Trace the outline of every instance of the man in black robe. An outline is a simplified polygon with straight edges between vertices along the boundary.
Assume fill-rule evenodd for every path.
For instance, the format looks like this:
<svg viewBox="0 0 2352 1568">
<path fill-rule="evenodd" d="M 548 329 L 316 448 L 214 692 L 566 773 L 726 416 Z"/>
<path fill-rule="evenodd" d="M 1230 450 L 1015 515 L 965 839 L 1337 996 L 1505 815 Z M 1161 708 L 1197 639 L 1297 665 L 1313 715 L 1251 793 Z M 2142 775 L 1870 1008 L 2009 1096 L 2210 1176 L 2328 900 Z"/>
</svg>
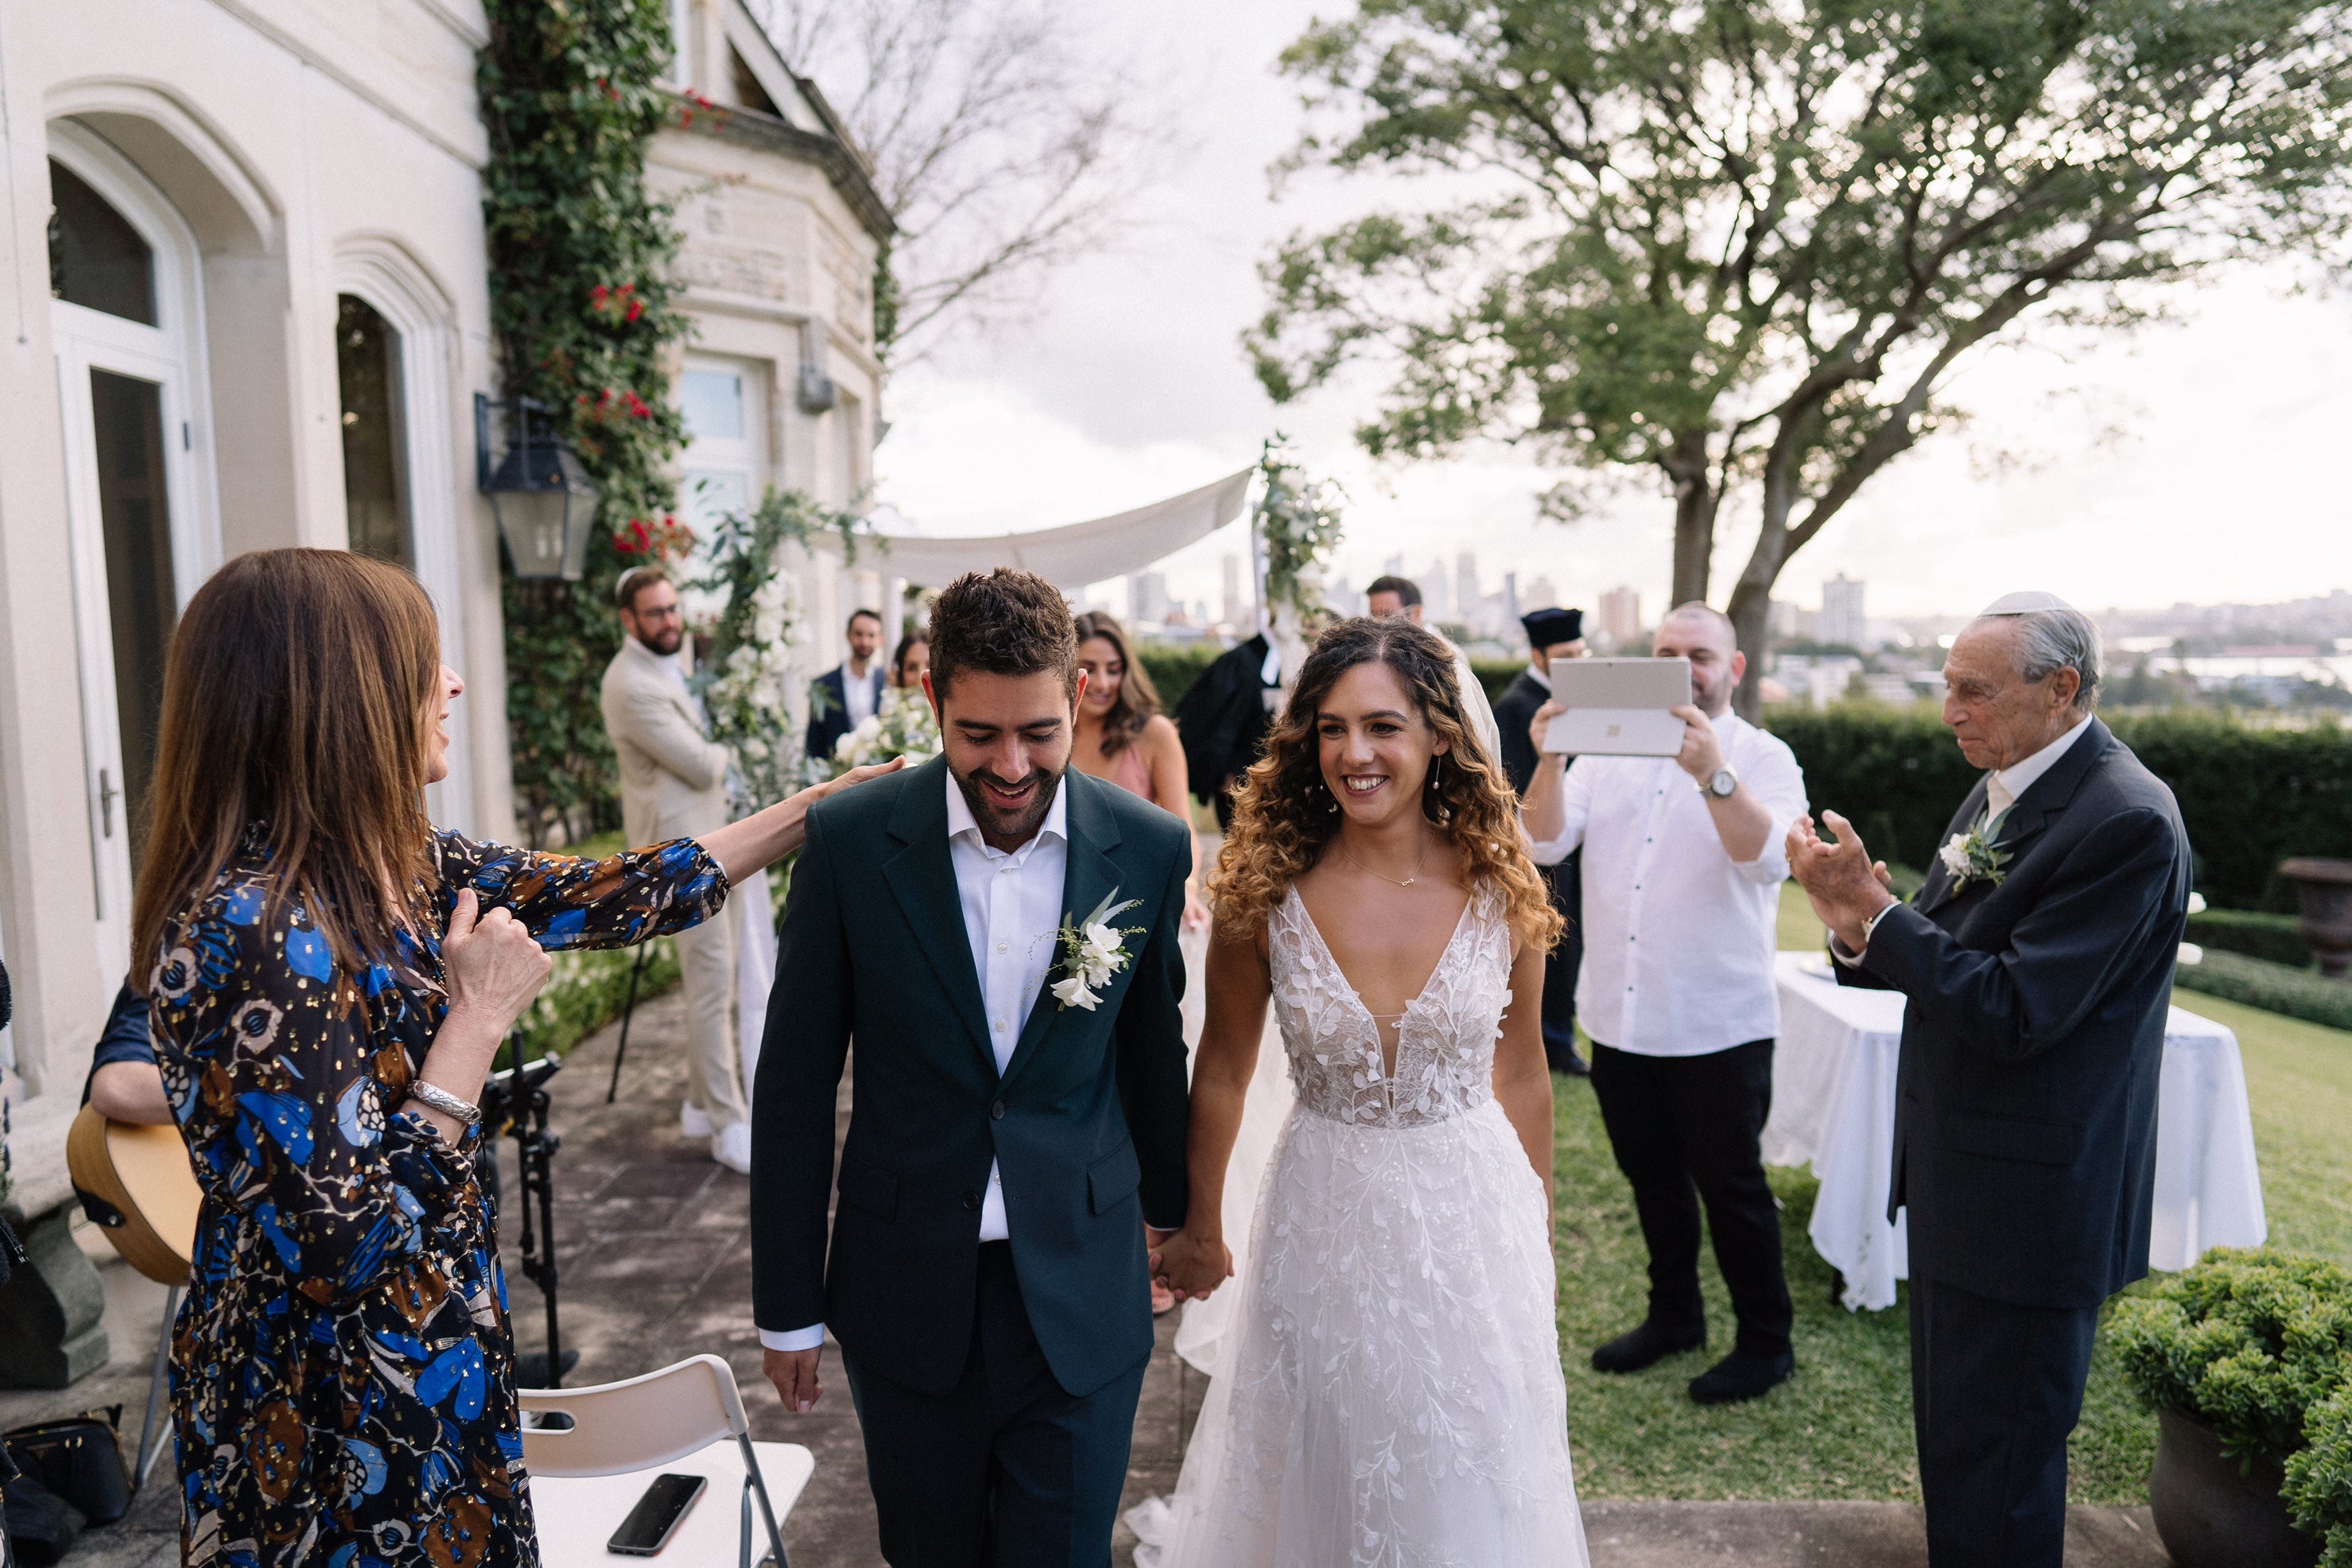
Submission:
<svg viewBox="0 0 2352 1568">
<path fill-rule="evenodd" d="M 1500 735 L 1501 762 L 1512 788 L 1524 795 L 1537 767 L 1538 753 L 1529 732 L 1530 721 L 1551 695 L 1550 661 L 1586 655 L 1579 609 L 1542 608 L 1520 617 L 1529 641 L 1530 662 L 1493 707 Z M 1552 890 L 1553 904 L 1568 921 L 1563 935 L 1548 960 L 1542 1002 L 1542 1029 L 1547 1058 L 1554 1070 L 1581 1077 L 1591 1071 L 1574 1044 L 1575 993 L 1582 952 L 1580 850 L 1544 870 Z"/>
</svg>

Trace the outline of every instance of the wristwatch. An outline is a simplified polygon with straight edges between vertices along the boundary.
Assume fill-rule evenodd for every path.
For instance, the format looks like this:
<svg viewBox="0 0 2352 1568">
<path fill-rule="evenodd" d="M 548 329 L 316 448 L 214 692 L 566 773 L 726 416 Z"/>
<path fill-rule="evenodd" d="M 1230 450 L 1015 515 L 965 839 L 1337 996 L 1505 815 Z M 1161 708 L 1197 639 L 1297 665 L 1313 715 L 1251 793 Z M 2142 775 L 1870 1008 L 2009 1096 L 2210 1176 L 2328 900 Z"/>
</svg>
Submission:
<svg viewBox="0 0 2352 1568">
<path fill-rule="evenodd" d="M 1717 769 L 1701 787 L 1704 793 L 1715 798 L 1728 798 L 1736 792 L 1738 782 L 1737 774 L 1727 765 Z"/>
</svg>

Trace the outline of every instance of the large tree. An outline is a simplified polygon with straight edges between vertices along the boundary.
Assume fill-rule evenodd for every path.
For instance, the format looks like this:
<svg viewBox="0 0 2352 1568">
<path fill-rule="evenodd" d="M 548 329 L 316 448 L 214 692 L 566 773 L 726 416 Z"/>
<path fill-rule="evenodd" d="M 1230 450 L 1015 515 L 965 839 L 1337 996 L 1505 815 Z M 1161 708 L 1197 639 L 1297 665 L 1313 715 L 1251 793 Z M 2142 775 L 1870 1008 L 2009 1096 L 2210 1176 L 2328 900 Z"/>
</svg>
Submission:
<svg viewBox="0 0 2352 1568">
<path fill-rule="evenodd" d="M 2232 260 L 2327 247 L 2347 230 L 2352 37 L 2346 6 L 2272 0 L 1360 0 L 1353 16 L 1313 26 L 1283 56 L 1322 125 L 1294 155 L 1297 165 L 1423 177 L 1402 184 L 1426 200 L 1289 240 L 1264 268 L 1272 303 L 1248 341 L 1267 391 L 1285 402 L 1369 355 L 1389 384 L 1358 437 L 1372 454 L 1417 458 L 1494 437 L 1532 443 L 1568 474 L 1546 510 L 1572 517 L 1601 485 L 1643 471 L 1661 476 L 1674 500 L 1674 599 L 1706 598 L 1718 518 L 1736 501 L 1762 526 L 1727 605 L 1746 645 L 1760 647 L 1777 574 L 1869 480 L 1948 414 L 1938 397 L 1969 352 L 2049 322 L 2123 328 L 2163 309 L 2170 282 Z"/>
</svg>

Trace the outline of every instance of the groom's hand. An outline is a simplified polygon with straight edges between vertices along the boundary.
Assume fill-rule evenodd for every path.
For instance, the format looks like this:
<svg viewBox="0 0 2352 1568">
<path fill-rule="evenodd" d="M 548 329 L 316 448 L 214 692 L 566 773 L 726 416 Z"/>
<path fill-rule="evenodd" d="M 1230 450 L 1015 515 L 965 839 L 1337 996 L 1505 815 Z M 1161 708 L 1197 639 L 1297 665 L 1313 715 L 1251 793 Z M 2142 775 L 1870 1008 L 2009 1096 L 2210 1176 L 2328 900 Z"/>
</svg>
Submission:
<svg viewBox="0 0 2352 1568">
<path fill-rule="evenodd" d="M 763 1352 L 763 1371 L 778 1393 L 786 1410 L 798 1414 L 812 1411 L 823 1394 L 819 1375 L 822 1346 L 803 1351 L 786 1352 L 771 1349 Z"/>
<path fill-rule="evenodd" d="M 1206 1297 L 1234 1273 L 1231 1253 L 1220 1237 L 1197 1237 L 1188 1231 L 1158 1232 L 1146 1229 L 1150 1247 L 1150 1264 L 1154 1279 L 1166 1284 L 1179 1300 Z"/>
</svg>

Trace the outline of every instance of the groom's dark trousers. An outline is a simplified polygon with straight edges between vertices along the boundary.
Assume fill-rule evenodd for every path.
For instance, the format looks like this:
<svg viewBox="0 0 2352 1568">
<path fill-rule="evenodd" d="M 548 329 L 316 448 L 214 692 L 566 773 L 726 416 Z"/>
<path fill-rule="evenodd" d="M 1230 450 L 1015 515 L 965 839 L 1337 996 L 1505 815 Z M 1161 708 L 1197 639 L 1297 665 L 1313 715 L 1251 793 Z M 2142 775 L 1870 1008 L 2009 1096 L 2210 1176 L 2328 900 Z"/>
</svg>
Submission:
<svg viewBox="0 0 2352 1568">
<path fill-rule="evenodd" d="M 884 1555 L 896 1568 L 1100 1568 L 1107 1563 L 1142 1372 L 1152 1345 L 1143 1223 L 1175 1229 L 1184 1215 L 1187 1090 L 1178 931 L 1190 844 L 1185 824 L 1118 787 L 1068 771 L 1064 915 L 1081 919 L 1116 891 L 1130 959 L 1088 1011 L 1040 995 L 1000 1074 L 947 842 L 946 770 L 937 760 L 835 795 L 815 807 L 793 879 L 754 1092 L 751 1199 L 755 1321 L 784 1332 L 822 1322 L 838 1344 L 864 1432 Z M 992 1162 L 1000 1171 L 1009 1240 L 982 1244 L 978 1235 Z M 836 1093 L 854 1037 L 853 1102 L 835 1180 Z"/>
<path fill-rule="evenodd" d="M 1857 967 L 1837 966 L 1843 983 L 1897 989 L 1907 997 L 1898 1079 L 1890 1215 L 1907 1208 L 1915 1418 L 1932 1568 L 2054 1568 L 2063 1559 L 2067 1438 L 2078 1417 L 2099 1310 L 2107 1296 L 2147 1273 L 2158 1085 L 2172 978 L 2190 889 L 2190 848 L 2171 792 L 2095 718 L 2017 801 L 1996 835 L 2004 877 L 1957 888 L 1940 861 L 1915 900 L 1881 917 Z M 1981 781 L 1952 820 L 1948 834 L 1969 830 L 1985 811 Z"/>
</svg>

